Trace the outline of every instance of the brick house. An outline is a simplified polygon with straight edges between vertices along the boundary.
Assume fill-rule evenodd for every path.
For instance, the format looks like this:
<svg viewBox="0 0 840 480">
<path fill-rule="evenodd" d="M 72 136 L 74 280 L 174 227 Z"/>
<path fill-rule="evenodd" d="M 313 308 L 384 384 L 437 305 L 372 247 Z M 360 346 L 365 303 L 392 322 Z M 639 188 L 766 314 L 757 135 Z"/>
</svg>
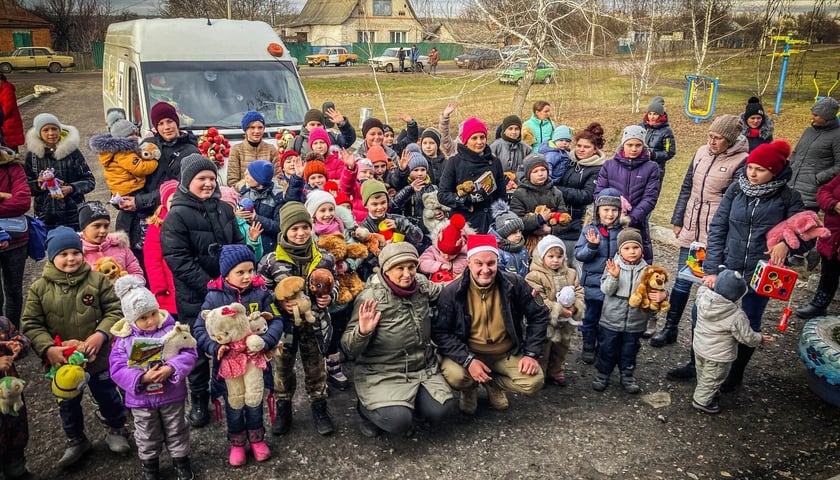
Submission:
<svg viewBox="0 0 840 480">
<path fill-rule="evenodd" d="M 50 29 L 52 25 L 48 21 L 17 5 L 12 0 L 0 0 L 0 52 L 12 52 L 16 47 L 31 46 L 41 46 L 52 47 L 52 42 Z"/>
<path fill-rule="evenodd" d="M 347 45 L 358 42 L 383 43 L 410 43 L 423 41 L 423 28 L 408 0 L 308 0 L 299 15 L 285 27 L 285 38 L 293 38 L 299 42 L 308 42 L 314 45 Z"/>
</svg>

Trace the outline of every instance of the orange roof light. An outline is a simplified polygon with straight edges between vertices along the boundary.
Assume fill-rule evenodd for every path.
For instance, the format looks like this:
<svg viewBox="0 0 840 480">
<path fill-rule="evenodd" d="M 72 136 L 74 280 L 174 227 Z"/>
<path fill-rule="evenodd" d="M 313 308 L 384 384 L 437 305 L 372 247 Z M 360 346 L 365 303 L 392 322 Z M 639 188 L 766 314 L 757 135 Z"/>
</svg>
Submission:
<svg viewBox="0 0 840 480">
<path fill-rule="evenodd" d="M 284 49 L 282 45 L 275 42 L 273 42 L 268 45 L 267 50 L 270 55 L 277 57 L 281 57 L 284 53 Z"/>
</svg>

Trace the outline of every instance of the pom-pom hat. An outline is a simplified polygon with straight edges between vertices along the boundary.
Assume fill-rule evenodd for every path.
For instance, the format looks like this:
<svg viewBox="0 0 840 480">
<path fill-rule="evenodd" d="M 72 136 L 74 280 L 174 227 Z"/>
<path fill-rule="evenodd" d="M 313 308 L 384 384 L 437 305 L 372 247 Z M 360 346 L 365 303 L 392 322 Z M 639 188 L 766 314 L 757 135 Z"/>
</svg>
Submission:
<svg viewBox="0 0 840 480">
<path fill-rule="evenodd" d="M 770 143 L 762 144 L 755 148 L 747 157 L 746 164 L 754 164 L 759 165 L 771 172 L 776 177 L 784 168 L 791 153 L 791 147 L 789 143 L 783 140 L 776 140 Z"/>
<path fill-rule="evenodd" d="M 437 247 L 443 253 L 449 255 L 457 255 L 462 252 L 466 243 L 463 233 L 464 228 L 466 225 L 466 219 L 460 214 L 454 214 L 450 219 L 448 224 L 441 229 L 437 237 Z"/>
</svg>

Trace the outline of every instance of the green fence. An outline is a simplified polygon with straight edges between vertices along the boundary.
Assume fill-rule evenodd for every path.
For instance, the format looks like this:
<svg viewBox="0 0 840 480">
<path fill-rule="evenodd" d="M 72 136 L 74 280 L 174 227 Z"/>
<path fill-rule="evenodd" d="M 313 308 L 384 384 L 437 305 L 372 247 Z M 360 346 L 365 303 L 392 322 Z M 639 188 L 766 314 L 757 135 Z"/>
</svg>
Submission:
<svg viewBox="0 0 840 480">
<path fill-rule="evenodd" d="M 393 47 L 402 47 L 409 50 L 414 43 L 376 43 L 372 44 L 364 43 L 355 43 L 346 46 L 349 50 L 359 56 L 359 62 L 366 63 L 371 56 L 381 55 L 385 49 Z M 434 47 L 440 51 L 440 56 L 441 60 L 452 60 L 454 57 L 463 53 L 464 49 L 463 45 L 451 43 L 430 43 L 423 42 L 416 43 L 421 54 L 426 55 Z M 314 46 L 307 42 L 300 43 L 294 42 L 285 43 L 291 56 L 297 58 L 300 64 L 305 64 L 305 57 L 320 48 L 320 46 Z M 370 54 L 372 49 L 373 55 Z"/>
<path fill-rule="evenodd" d="M 92 48 L 93 60 L 95 68 L 99 69 L 103 69 L 104 59 L 104 42 L 92 42 Z"/>
</svg>

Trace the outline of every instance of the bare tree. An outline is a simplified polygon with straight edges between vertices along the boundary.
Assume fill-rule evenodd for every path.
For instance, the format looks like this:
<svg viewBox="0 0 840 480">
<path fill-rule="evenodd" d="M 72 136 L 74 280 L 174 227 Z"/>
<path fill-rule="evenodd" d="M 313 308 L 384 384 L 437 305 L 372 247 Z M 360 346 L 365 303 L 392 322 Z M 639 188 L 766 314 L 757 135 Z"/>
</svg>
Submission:
<svg viewBox="0 0 840 480">
<path fill-rule="evenodd" d="M 33 11 L 40 16 L 50 21 L 53 26 L 52 32 L 54 45 L 58 50 L 90 52 L 93 41 L 104 41 L 107 26 L 112 20 L 112 8 L 110 0 L 42 0 L 32 6 Z"/>
<path fill-rule="evenodd" d="M 272 25 L 276 25 L 279 19 L 291 14 L 296 10 L 291 0 L 271 0 L 267 1 L 253 0 L 230 0 L 230 11 L 232 19 L 256 20 L 264 21 Z M 228 0 L 163 0 L 159 6 L 161 16 L 169 18 L 228 18 Z"/>
</svg>

